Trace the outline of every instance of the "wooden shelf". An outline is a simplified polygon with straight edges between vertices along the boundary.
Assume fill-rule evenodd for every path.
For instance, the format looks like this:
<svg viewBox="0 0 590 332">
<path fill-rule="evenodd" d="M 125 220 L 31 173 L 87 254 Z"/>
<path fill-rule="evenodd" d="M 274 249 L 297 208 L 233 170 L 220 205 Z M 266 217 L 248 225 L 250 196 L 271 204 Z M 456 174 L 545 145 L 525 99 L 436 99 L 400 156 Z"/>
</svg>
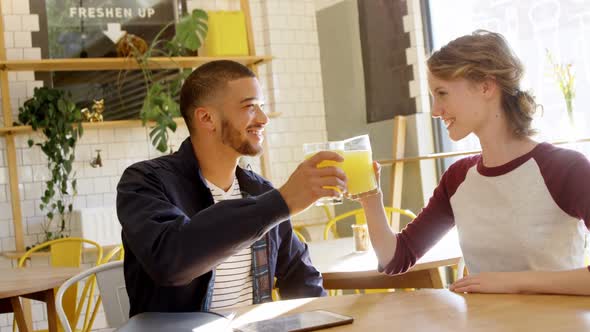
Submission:
<svg viewBox="0 0 590 332">
<path fill-rule="evenodd" d="M 91 122 L 84 122 L 82 127 L 86 130 L 89 129 L 112 128 L 123 128 L 142 127 L 142 120 L 118 120 L 116 121 L 108 121 L 89 123 Z M 28 126 L 20 126 L 0 127 L 0 136 L 4 136 L 10 134 L 14 135 L 32 133 L 33 131 L 32 126 L 26 125 Z M 280 116 L 282 114 L 279 112 L 273 112 L 268 114 L 269 118 L 275 118 Z M 181 116 L 174 119 L 177 124 L 182 125 L 184 124 L 184 120 Z M 153 125 L 155 122 L 149 122 L 147 126 Z"/>
<path fill-rule="evenodd" d="M 13 71 L 41 71 L 45 72 L 58 71 L 89 71 L 112 70 L 129 70 L 140 69 L 137 62 L 134 58 L 83 58 L 79 59 L 74 58 L 70 59 L 53 59 L 31 60 L 10 60 L 0 61 L 0 70 Z M 148 60 L 148 67 L 151 69 L 193 68 L 215 60 L 232 60 L 245 65 L 258 65 L 272 61 L 272 56 L 235 56 L 233 57 L 153 57 Z"/>
</svg>

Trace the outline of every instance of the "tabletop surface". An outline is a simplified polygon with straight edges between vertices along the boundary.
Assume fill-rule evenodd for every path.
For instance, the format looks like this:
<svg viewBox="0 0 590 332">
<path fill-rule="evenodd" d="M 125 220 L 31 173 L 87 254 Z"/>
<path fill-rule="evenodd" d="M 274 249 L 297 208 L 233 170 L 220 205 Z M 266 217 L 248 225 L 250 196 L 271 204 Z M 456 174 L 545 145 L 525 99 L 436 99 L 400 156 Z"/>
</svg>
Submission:
<svg viewBox="0 0 590 332">
<path fill-rule="evenodd" d="M 44 266 L 42 267 L 10 268 L 4 268 L 0 269 L 0 298 L 5 298 L 29 294 L 57 287 L 61 285 L 68 279 L 84 270 L 83 268 L 57 267 Z"/>
<path fill-rule="evenodd" d="M 417 291 L 338 296 L 282 301 L 249 306 L 238 309 L 236 318 L 231 322 L 234 328 L 251 322 L 299 312 L 314 310 L 325 310 L 355 318 L 353 324 L 330 328 L 329 332 L 362 331 L 450 331 L 454 332 L 471 331 L 590 331 L 590 297 L 575 296 L 483 294 L 459 294 L 446 290 L 419 290 Z"/>
<path fill-rule="evenodd" d="M 311 259 L 313 264 L 324 276 L 329 278 L 331 274 L 340 273 L 348 273 L 365 274 L 376 273 L 378 262 L 372 247 L 368 252 L 358 253 L 353 252 L 353 237 L 347 237 L 338 239 L 312 242 L 308 243 Z M 454 227 L 432 248 L 424 255 L 410 271 L 415 271 L 424 270 L 437 267 L 457 264 L 462 256 L 457 233 Z"/>
<path fill-rule="evenodd" d="M 147 332 L 154 331 L 168 331 L 191 332 L 222 331 L 226 330 L 230 322 L 227 318 L 217 314 L 202 312 L 146 312 L 134 316 L 126 323 L 115 331 L 121 332 L 128 332 L 143 331 Z"/>
</svg>

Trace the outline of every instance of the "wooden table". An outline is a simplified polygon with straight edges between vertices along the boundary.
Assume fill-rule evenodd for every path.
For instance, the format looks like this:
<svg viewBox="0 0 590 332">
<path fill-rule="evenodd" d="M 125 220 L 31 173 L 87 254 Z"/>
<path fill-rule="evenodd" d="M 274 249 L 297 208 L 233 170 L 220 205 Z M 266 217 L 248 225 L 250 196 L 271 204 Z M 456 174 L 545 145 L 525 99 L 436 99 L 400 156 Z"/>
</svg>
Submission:
<svg viewBox="0 0 590 332">
<path fill-rule="evenodd" d="M 459 294 L 444 290 L 421 290 L 413 292 L 404 292 L 352 295 L 282 301 L 244 307 L 237 310 L 238 314 L 232 323 L 233 328 L 255 321 L 298 312 L 320 309 L 354 317 L 353 324 L 332 328 L 326 331 L 334 332 L 357 331 L 369 331 L 373 332 L 386 331 L 447 331 L 452 332 L 471 331 L 475 332 L 490 331 L 560 331 L 590 331 L 590 297 L 574 296 L 523 295 L 469 294 Z"/>
<path fill-rule="evenodd" d="M 25 268 L 9 269 L 0 269 L 0 313 L 5 313 L 14 312 L 15 317 L 20 331 L 30 331 L 26 323 L 24 317 L 23 311 L 18 297 L 23 297 L 45 302 L 47 303 L 48 331 L 57 331 L 57 318 L 54 293 L 53 289 L 62 285 L 66 280 L 79 273 L 84 270 L 80 268 L 31 267 L 30 267 Z"/>
<path fill-rule="evenodd" d="M 462 256 L 457 233 L 455 228 L 453 228 L 406 273 L 398 276 L 390 276 L 377 272 L 378 261 L 373 250 L 362 253 L 353 253 L 353 241 L 351 237 L 325 241 L 309 242 L 308 245 L 313 265 L 322 273 L 325 289 L 365 289 L 388 288 L 444 288 L 438 269 L 440 267 L 449 266 L 458 264 Z"/>
</svg>

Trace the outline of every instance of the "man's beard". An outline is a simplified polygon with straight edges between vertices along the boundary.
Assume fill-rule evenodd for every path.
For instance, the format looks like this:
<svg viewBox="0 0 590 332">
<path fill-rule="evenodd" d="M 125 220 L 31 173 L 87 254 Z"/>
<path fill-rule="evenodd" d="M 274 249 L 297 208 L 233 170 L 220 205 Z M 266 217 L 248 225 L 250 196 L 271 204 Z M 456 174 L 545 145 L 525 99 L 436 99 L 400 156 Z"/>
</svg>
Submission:
<svg viewBox="0 0 590 332">
<path fill-rule="evenodd" d="M 233 127 L 230 122 L 223 118 L 222 123 L 221 133 L 222 139 L 222 143 L 229 146 L 242 155 L 251 156 L 256 156 L 262 152 L 262 148 L 251 143 L 246 139 L 242 139 L 240 132 Z"/>
</svg>

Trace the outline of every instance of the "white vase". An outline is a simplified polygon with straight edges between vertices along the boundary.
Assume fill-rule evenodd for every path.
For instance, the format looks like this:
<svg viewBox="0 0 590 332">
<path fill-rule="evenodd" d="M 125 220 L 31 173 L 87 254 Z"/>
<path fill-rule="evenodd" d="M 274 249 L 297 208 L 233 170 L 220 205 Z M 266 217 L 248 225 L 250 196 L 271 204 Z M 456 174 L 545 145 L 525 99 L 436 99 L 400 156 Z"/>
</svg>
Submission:
<svg viewBox="0 0 590 332">
<path fill-rule="evenodd" d="M 559 126 L 560 130 L 560 137 L 569 141 L 574 141 L 581 138 L 587 136 L 586 129 L 588 127 L 586 122 L 587 118 L 585 112 L 573 111 L 571 114 L 566 112 L 561 117 Z"/>
</svg>

